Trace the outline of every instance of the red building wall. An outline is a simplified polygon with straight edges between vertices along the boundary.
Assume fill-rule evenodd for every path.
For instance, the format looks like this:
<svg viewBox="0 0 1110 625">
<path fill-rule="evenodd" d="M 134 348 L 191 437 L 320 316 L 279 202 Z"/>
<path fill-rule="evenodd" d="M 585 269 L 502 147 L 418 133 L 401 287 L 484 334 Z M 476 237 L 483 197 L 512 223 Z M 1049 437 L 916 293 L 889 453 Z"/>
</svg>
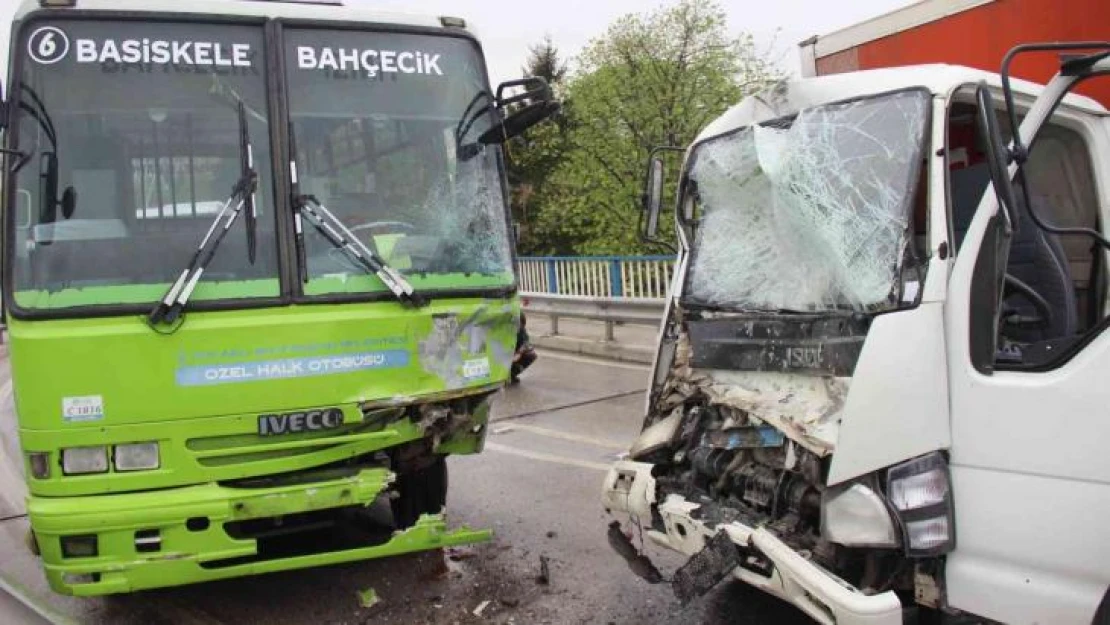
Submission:
<svg viewBox="0 0 1110 625">
<path fill-rule="evenodd" d="M 818 59 L 817 74 L 827 74 L 855 70 L 928 63 L 950 63 L 998 72 L 1004 55 L 1014 46 L 1023 43 L 1054 41 L 1110 41 L 1110 0 L 996 0 L 991 3 Z M 1018 58 L 1011 68 L 1014 76 L 1044 83 L 1058 70 L 1059 62 L 1056 53 L 1026 53 Z M 1105 107 L 1110 108 L 1110 75 L 1093 79 L 1076 90 L 1100 101 Z"/>
</svg>

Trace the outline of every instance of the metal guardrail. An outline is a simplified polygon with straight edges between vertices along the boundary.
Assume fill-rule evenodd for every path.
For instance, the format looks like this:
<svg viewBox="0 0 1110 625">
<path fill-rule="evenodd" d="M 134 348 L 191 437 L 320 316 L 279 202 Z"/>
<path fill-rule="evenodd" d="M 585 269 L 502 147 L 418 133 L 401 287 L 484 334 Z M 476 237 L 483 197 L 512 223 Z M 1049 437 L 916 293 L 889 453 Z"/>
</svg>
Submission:
<svg viewBox="0 0 1110 625">
<path fill-rule="evenodd" d="M 657 325 L 661 320 L 674 271 L 675 258 L 670 256 L 595 256 L 591 257 L 524 257 L 517 259 L 522 293 L 527 313 L 546 315 L 550 318 L 552 335 L 559 335 L 559 317 L 581 318 L 605 322 L 605 341 L 613 341 L 615 324 Z"/>
<path fill-rule="evenodd" d="M 589 257 L 522 257 L 517 260 L 522 294 L 556 294 L 580 297 L 593 297 L 656 299 L 661 300 L 665 298 L 673 275 L 675 258 L 671 256 L 593 256 Z"/>
<path fill-rule="evenodd" d="M 558 322 L 560 317 L 578 318 L 602 321 L 605 323 L 605 341 L 615 341 L 614 326 L 618 324 L 658 325 L 665 309 L 665 301 L 660 299 L 624 298 L 608 298 L 602 297 L 592 298 L 561 295 L 528 293 L 522 295 L 526 313 L 546 315 L 551 319 L 551 335 L 559 335 Z"/>
</svg>

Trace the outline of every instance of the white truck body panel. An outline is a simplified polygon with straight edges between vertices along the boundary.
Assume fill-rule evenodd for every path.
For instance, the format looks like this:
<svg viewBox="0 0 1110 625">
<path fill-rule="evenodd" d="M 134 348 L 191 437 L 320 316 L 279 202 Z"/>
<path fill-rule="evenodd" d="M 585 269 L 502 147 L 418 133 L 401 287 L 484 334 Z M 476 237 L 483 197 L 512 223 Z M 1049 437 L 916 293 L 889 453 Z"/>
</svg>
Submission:
<svg viewBox="0 0 1110 625">
<path fill-rule="evenodd" d="M 1110 440 L 1110 385 L 1104 380 L 1110 368 L 1110 333 L 1097 334 L 1070 361 L 1051 371 L 981 373 L 972 366 L 969 346 L 970 290 L 980 242 L 997 204 L 993 192 L 986 192 L 957 258 L 949 234 L 946 177 L 947 109 L 958 89 L 986 82 L 1000 99 L 1000 76 L 962 67 L 931 65 L 786 81 L 759 96 L 747 98 L 706 127 L 694 143 L 783 115 L 801 108 L 922 85 L 934 94 L 931 149 L 927 152 L 930 214 L 928 248 L 932 254 L 921 304 L 915 309 L 876 317 L 868 333 L 845 405 L 827 482 L 840 483 L 938 449 L 949 451 L 956 526 L 956 549 L 947 556 L 945 584 L 950 607 L 1011 624 L 1087 624 L 1105 595 L 1110 574 L 1110 459 L 1101 443 Z M 820 622 L 855 623 L 901 622 L 885 592 L 860 605 L 864 612 L 842 611 L 852 598 L 831 590 L 843 580 L 807 562 L 804 568 L 781 552 L 787 546 L 764 540 L 765 553 L 777 566 L 772 579 L 738 569 L 735 576 L 796 604 Z M 1015 79 L 1012 83 L 1017 107 L 1028 111 L 1022 128 L 1025 138 L 1050 115 L 1080 133 L 1090 148 L 1101 224 L 1110 220 L 1110 116 L 1098 102 L 1070 93 L 1054 113 L 1045 106 L 1062 87 L 1056 83 L 1046 87 Z M 643 518 L 656 503 L 667 530 L 648 533 L 657 543 L 687 554 L 696 553 L 712 530 L 689 513 L 698 506 L 675 494 L 657 503 L 650 465 L 627 461 L 617 463 L 606 479 L 605 506 Z M 732 523 L 722 526 L 738 544 L 753 545 L 760 530 Z M 836 618 L 808 603 L 813 596 L 832 610 Z M 950 246 L 945 258 L 938 252 L 941 242 Z M 1049 98 L 1033 104 L 1046 90 Z"/>
</svg>

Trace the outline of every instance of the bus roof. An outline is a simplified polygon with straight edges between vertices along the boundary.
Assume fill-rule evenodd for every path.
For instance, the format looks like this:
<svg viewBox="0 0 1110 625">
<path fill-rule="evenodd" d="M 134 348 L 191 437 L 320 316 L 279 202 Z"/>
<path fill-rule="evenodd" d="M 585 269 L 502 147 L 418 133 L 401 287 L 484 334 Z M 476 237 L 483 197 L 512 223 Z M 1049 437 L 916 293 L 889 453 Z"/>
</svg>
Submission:
<svg viewBox="0 0 1110 625">
<path fill-rule="evenodd" d="M 54 9 L 57 15 L 64 15 L 65 11 L 153 12 L 189 16 L 254 16 L 263 17 L 414 26 L 438 28 L 443 27 L 440 17 L 376 10 L 370 4 L 354 3 L 350 0 L 302 0 L 296 1 L 258 0 L 128 0 L 125 5 L 117 0 L 73 0 L 73 8 Z M 19 21 L 42 8 L 39 0 L 23 0 L 13 17 Z M 474 34 L 474 30 L 467 24 L 465 29 Z"/>
</svg>

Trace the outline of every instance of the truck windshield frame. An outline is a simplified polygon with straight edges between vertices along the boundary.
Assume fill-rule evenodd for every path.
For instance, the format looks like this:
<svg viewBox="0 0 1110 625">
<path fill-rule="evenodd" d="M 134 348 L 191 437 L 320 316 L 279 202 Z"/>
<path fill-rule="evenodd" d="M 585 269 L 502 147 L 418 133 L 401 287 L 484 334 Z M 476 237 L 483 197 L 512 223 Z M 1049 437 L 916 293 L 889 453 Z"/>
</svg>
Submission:
<svg viewBox="0 0 1110 625">
<path fill-rule="evenodd" d="M 680 185 L 680 220 L 687 229 L 690 252 L 679 302 L 690 308 L 765 313 L 880 313 L 914 304 L 923 275 L 905 276 L 905 268 L 920 268 L 912 246 L 912 211 L 930 130 L 932 94 L 925 88 L 912 88 L 810 106 L 788 115 L 740 127 L 704 139 L 692 145 Z M 877 106 L 885 102 L 895 103 L 884 113 L 893 118 L 882 120 Z M 782 272 L 793 273 L 792 279 L 782 279 Z M 858 219 L 868 212 L 871 220 Z M 782 286 L 767 292 L 768 285 Z"/>
<path fill-rule="evenodd" d="M 249 96 L 246 88 L 222 75 L 217 77 L 221 84 L 204 91 L 216 108 L 219 99 L 230 100 L 240 96 L 246 101 L 256 165 L 259 174 L 256 271 L 263 267 L 265 289 L 247 288 L 233 280 L 219 281 L 221 265 L 239 264 L 251 269 L 245 250 L 245 223 L 236 223 L 189 302 L 188 310 L 203 311 L 263 308 L 299 303 L 384 302 L 394 297 L 380 281 L 348 263 L 343 269 L 338 288 L 316 289 L 298 279 L 302 272 L 293 246 L 296 240 L 287 139 L 290 118 L 296 121 L 296 109 L 283 59 L 290 33 L 299 30 L 356 31 L 370 37 L 426 37 L 429 42 L 464 42 L 473 70 L 469 86 L 489 90 L 484 54 L 471 33 L 456 29 L 387 24 L 321 21 L 251 16 L 108 11 L 68 12 L 42 9 L 25 17 L 19 26 L 12 55 L 11 83 L 14 102 L 23 80 L 66 65 L 36 64 L 28 49 L 38 29 L 51 26 L 74 31 L 68 38 L 69 58 L 74 57 L 80 32 L 112 25 L 117 31 L 103 35 L 119 41 L 142 38 L 151 25 L 172 30 L 177 35 L 145 37 L 154 40 L 188 39 L 219 41 L 225 28 L 249 29 L 258 71 L 253 88 L 259 97 Z M 38 180 L 41 145 L 30 144 L 31 130 L 39 124 L 28 113 L 16 109 L 4 138 L 6 147 L 33 152 L 31 161 L 18 175 L 6 175 L 4 232 L 4 301 L 13 316 L 22 319 L 87 318 L 147 313 L 177 276 L 138 285 L 126 275 L 121 286 L 79 285 L 70 279 L 55 280 L 49 289 L 36 285 L 27 266 L 19 267 L 21 252 L 26 256 L 27 236 L 16 238 L 39 218 Z M 406 232 L 391 231 L 388 222 L 364 241 L 413 282 L 416 288 L 436 297 L 506 296 L 516 290 L 515 258 L 509 235 L 508 195 L 504 161 L 500 146 L 487 146 L 473 162 L 481 165 L 481 180 L 476 184 L 486 192 L 476 221 L 494 235 L 484 238 L 489 255 L 498 261 L 495 272 L 477 262 L 449 275 L 436 275 L 417 260 L 430 246 L 404 243 Z M 144 164 L 151 171 L 156 160 L 162 169 L 164 198 L 156 215 L 184 212 L 193 220 L 208 223 L 230 191 L 232 185 L 213 185 L 209 198 L 196 191 L 197 213 L 194 217 L 188 175 L 180 171 L 185 156 L 174 153 Z M 150 211 L 135 210 L 127 190 L 115 193 L 113 202 L 98 202 L 99 185 L 74 180 L 65 154 L 59 154 L 59 201 L 63 189 L 74 185 L 78 195 L 73 220 L 78 220 L 84 207 L 100 203 L 117 206 L 117 211 L 133 211 L 136 221 Z M 232 182 L 237 175 L 235 108 L 230 104 L 217 110 L 226 128 L 217 133 L 226 144 L 226 163 L 222 160 L 214 167 Z M 192 251 L 175 254 L 163 252 L 156 264 L 178 274 Z M 131 297 L 88 296 L 98 288 L 131 289 Z M 194 247 L 200 235 L 189 231 L 172 235 L 184 246 Z M 101 223 L 87 236 L 120 237 L 117 223 L 115 231 Z M 493 122 L 493 111 L 467 134 L 476 136 Z M 153 174 L 126 176 L 117 171 L 106 176 L 143 182 Z M 81 224 L 67 224 L 60 207 L 56 215 L 59 230 Z M 234 51 L 227 42 L 217 57 L 224 63 Z M 92 62 L 88 71 L 99 79 L 105 69 Z M 176 185 L 176 205 L 170 206 L 169 179 Z M 332 247 L 323 240 L 314 248 L 308 231 L 310 252 Z M 297 139 L 307 150 L 310 139 L 303 131 Z M 56 106 L 46 101 L 55 125 L 61 125 L 52 110 Z M 133 265 L 141 255 L 132 253 L 127 255 Z M 88 44 L 82 43 L 81 54 L 90 55 Z M 454 224 L 452 231 L 466 231 L 465 225 Z M 110 256 L 106 254 L 97 264 L 108 265 Z M 205 60 L 215 55 L 214 42 Z M 131 53 L 117 45 L 116 54 Z M 167 177 L 172 161 L 176 175 Z M 81 157 L 93 161 L 92 153 Z M 408 56 L 403 66 L 411 67 Z M 379 221 L 403 221 L 393 218 Z"/>
</svg>

